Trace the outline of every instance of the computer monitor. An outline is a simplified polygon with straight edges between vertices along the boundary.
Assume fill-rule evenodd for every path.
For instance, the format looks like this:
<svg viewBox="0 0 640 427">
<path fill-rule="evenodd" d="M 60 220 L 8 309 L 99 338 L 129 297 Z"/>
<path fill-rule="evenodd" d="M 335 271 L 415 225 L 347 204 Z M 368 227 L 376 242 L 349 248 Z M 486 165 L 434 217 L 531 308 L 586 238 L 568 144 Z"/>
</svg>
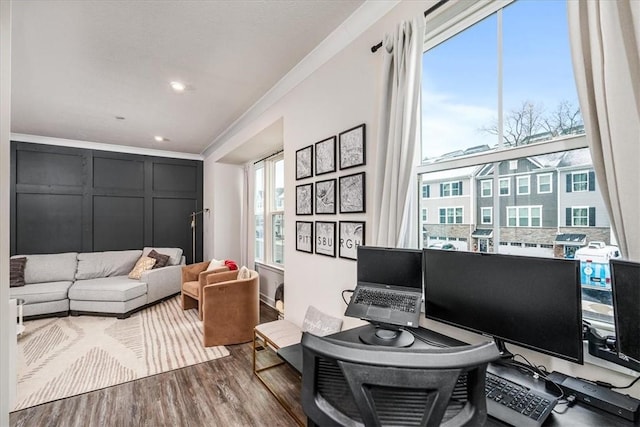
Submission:
<svg viewBox="0 0 640 427">
<path fill-rule="evenodd" d="M 625 360 L 629 360 L 640 367 L 640 263 L 615 259 L 610 260 L 616 339 L 616 347 L 619 357 Z M 635 370 L 640 371 L 636 366 Z"/>
<path fill-rule="evenodd" d="M 426 317 L 434 320 L 493 337 L 505 358 L 511 356 L 503 342 L 508 342 L 577 363 L 583 364 L 582 321 L 579 262 L 574 260 L 517 256 L 499 254 L 425 249 L 424 260 Z"/>
<path fill-rule="evenodd" d="M 407 287 L 422 290 L 423 286 L 422 261 L 423 254 L 421 250 L 401 248 L 391 248 L 368 246 L 359 246 L 357 252 L 357 281 L 383 284 L 394 286 Z"/>
<path fill-rule="evenodd" d="M 359 318 L 371 322 L 371 327 L 363 329 L 360 337 L 362 341 L 369 344 L 404 347 L 413 344 L 414 338 L 412 334 L 404 330 L 404 327 L 417 328 L 419 324 L 423 288 L 422 281 L 422 250 L 413 249 L 366 246 L 359 246 L 357 250 L 357 286 L 345 312 L 346 316 Z"/>
</svg>

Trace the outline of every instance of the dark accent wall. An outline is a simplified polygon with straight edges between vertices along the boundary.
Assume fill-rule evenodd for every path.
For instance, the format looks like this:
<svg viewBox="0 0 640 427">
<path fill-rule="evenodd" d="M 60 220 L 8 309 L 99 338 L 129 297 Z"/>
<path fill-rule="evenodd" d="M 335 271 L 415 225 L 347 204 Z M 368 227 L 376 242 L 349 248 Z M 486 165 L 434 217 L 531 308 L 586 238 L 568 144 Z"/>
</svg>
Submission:
<svg viewBox="0 0 640 427">
<path fill-rule="evenodd" d="M 11 254 L 55 253 L 68 251 L 87 252 L 111 250 L 141 249 L 145 246 L 168 247 L 182 247 L 188 263 L 192 262 L 192 234 L 190 213 L 203 210 L 203 161 L 157 157 L 18 142 L 11 142 Z M 196 260 L 202 260 L 202 214 L 197 217 Z"/>
</svg>

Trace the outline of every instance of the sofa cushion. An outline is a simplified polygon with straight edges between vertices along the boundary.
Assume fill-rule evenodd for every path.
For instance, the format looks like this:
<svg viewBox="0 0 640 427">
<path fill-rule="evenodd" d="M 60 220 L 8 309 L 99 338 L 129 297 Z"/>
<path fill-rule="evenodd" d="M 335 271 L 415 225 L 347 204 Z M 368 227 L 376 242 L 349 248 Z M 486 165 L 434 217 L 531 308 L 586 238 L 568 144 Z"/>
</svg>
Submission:
<svg viewBox="0 0 640 427">
<path fill-rule="evenodd" d="M 27 257 L 27 262 L 25 268 L 25 283 L 30 284 L 47 282 L 66 281 L 73 281 L 76 273 L 77 263 L 77 258 L 78 254 L 74 251 L 69 253 L 48 254 L 40 255 L 17 255 L 10 258 Z"/>
<path fill-rule="evenodd" d="M 166 266 L 167 265 L 168 265 L 170 259 L 169 255 L 162 254 L 155 251 L 156 250 L 151 250 L 147 255 L 147 256 L 156 260 L 156 262 L 153 267 L 153 269 L 161 268 Z"/>
<path fill-rule="evenodd" d="M 78 264 L 75 279 L 79 280 L 99 278 L 127 275 L 131 271 L 143 252 L 139 250 L 124 250 L 122 251 L 111 251 L 87 253 L 82 253 L 78 254 Z"/>
<path fill-rule="evenodd" d="M 181 261 L 183 250 L 180 248 L 162 248 L 144 247 L 142 254 L 143 256 L 147 256 L 151 250 L 156 250 L 156 252 L 166 255 L 169 255 L 170 259 L 168 265 L 179 265 Z"/>
<path fill-rule="evenodd" d="M 67 299 L 69 289 L 73 282 L 69 281 L 59 281 L 57 282 L 50 282 L 38 283 L 10 289 L 10 298 L 20 298 L 25 300 L 25 304 L 32 304 L 52 301 L 63 300 Z"/>
<path fill-rule="evenodd" d="M 147 284 L 137 280 L 130 279 L 126 276 L 113 276 L 104 278 L 100 278 L 81 280 L 77 280 L 69 290 L 69 300 L 100 301 L 127 301 L 145 295 L 147 291 Z"/>
<path fill-rule="evenodd" d="M 24 274 L 25 266 L 27 261 L 26 257 L 19 257 L 10 259 L 10 287 L 20 287 L 25 285 Z"/>
<path fill-rule="evenodd" d="M 139 280 L 141 277 L 143 272 L 152 269 L 156 262 L 156 259 L 145 256 L 141 256 L 133 268 L 128 275 L 129 278 Z"/>
</svg>

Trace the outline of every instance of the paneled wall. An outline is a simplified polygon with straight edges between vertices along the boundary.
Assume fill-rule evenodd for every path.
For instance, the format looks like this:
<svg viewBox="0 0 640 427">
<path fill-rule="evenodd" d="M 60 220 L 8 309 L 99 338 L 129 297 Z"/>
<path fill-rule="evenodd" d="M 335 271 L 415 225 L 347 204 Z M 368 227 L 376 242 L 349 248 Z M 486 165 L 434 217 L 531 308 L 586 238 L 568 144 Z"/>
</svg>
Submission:
<svg viewBox="0 0 640 427">
<path fill-rule="evenodd" d="M 202 210 L 202 161 L 166 158 L 18 142 L 11 143 L 11 254 L 55 253 L 69 251 L 85 252 L 110 250 L 139 249 L 148 246 L 183 248 L 188 263 L 192 261 L 192 230 L 190 224 L 190 213 Z M 196 229 L 196 260 L 202 260 L 202 216 L 199 215 Z"/>
</svg>

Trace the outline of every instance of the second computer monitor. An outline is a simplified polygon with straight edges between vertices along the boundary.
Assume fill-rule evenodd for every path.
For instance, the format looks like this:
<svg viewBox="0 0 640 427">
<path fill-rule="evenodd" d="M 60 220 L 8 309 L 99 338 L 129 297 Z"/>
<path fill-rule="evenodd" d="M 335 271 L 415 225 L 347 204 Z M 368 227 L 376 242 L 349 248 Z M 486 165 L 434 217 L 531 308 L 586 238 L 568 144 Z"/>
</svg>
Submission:
<svg viewBox="0 0 640 427">
<path fill-rule="evenodd" d="M 618 260 L 610 260 L 612 280 L 612 287 L 615 319 L 616 339 L 616 344 L 619 356 L 640 364 L 640 263 Z"/>
<path fill-rule="evenodd" d="M 499 345 L 505 341 L 578 363 L 583 363 L 581 294 L 579 275 L 579 262 L 572 260 L 516 256 L 470 252 L 424 249 L 426 317 L 432 319 L 493 337 Z"/>
</svg>

